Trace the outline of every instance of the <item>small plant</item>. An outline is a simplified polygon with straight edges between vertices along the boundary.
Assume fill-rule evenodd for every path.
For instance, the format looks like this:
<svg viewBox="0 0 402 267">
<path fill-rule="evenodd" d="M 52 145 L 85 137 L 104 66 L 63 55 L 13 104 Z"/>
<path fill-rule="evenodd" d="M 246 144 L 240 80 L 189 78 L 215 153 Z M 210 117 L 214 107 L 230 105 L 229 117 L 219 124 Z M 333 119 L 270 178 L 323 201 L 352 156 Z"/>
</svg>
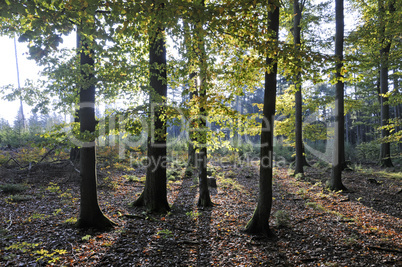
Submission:
<svg viewBox="0 0 402 267">
<path fill-rule="evenodd" d="M 5 199 L 7 200 L 5 201 L 10 202 L 18 202 L 29 201 L 33 199 L 34 199 L 34 197 L 30 195 L 11 195 Z"/>
<path fill-rule="evenodd" d="M 60 188 L 60 186 L 55 183 L 52 182 L 51 181 L 46 189 L 48 191 L 52 193 L 61 193 Z"/>
<path fill-rule="evenodd" d="M 25 191 L 26 190 L 29 188 L 27 185 L 21 184 L 3 184 L 5 185 L 0 185 L 0 190 L 4 192 L 5 193 L 13 194 Z"/>
<path fill-rule="evenodd" d="M 91 235 L 86 235 L 82 237 L 81 240 L 84 241 L 89 241 L 91 237 Z"/>
<path fill-rule="evenodd" d="M 47 251 L 49 250 L 42 249 L 41 250 L 37 250 L 33 251 L 34 254 L 38 256 L 39 257 L 35 260 L 38 261 L 43 260 L 48 262 L 49 263 L 57 263 L 60 259 L 60 257 L 56 255 L 62 255 L 67 253 L 67 251 L 65 250 L 60 249 L 56 249 L 52 252 Z"/>
<path fill-rule="evenodd" d="M 194 219 L 201 215 L 201 213 L 199 212 L 189 211 L 191 212 L 187 212 L 186 215 L 190 217 L 192 219 Z"/>
<path fill-rule="evenodd" d="M 296 179 L 298 180 L 302 180 L 304 178 L 304 174 L 302 173 L 297 173 L 295 176 Z"/>
<path fill-rule="evenodd" d="M 70 206 L 74 203 L 74 199 L 72 193 L 71 194 L 71 189 L 69 189 L 65 192 L 60 194 L 59 197 L 60 199 L 61 197 L 61 204 L 68 206 Z"/>
<path fill-rule="evenodd" d="M 290 227 L 290 217 L 288 213 L 286 211 L 282 210 L 278 210 L 274 215 L 275 219 L 275 222 L 278 227 L 284 227 L 282 228 Z"/>
<path fill-rule="evenodd" d="M 64 223 L 69 224 L 76 224 L 77 222 L 77 218 L 73 217 L 69 218 L 65 220 L 64 219 Z"/>
<path fill-rule="evenodd" d="M 40 245 L 42 243 L 30 243 L 23 241 L 25 242 L 18 242 L 11 245 L 5 248 L 7 250 L 18 250 L 25 253 L 25 252 L 29 251 L 34 248 Z"/>
<path fill-rule="evenodd" d="M 62 214 L 62 209 L 58 208 L 60 209 L 56 209 L 53 213 L 54 216 L 57 216 L 58 214 Z"/>
<path fill-rule="evenodd" d="M 32 222 L 34 220 L 44 220 L 50 217 L 51 216 L 43 214 L 37 213 L 33 213 L 32 215 L 28 217 L 25 221 L 28 222 Z"/>
<path fill-rule="evenodd" d="M 141 180 L 135 175 L 125 175 L 126 180 L 129 182 L 138 182 Z"/>
<path fill-rule="evenodd" d="M 163 238 L 163 239 L 173 237 L 173 235 L 172 231 L 171 231 L 167 229 L 162 229 L 164 230 L 159 230 L 157 233 L 157 235 Z"/>
<path fill-rule="evenodd" d="M 303 197 L 305 197 L 307 193 L 307 190 L 305 188 L 301 188 L 295 193 Z"/>
<path fill-rule="evenodd" d="M 326 209 L 321 205 L 315 202 L 308 202 L 307 201 L 306 206 L 314 209 L 315 210 L 319 210 L 326 211 Z"/>
</svg>

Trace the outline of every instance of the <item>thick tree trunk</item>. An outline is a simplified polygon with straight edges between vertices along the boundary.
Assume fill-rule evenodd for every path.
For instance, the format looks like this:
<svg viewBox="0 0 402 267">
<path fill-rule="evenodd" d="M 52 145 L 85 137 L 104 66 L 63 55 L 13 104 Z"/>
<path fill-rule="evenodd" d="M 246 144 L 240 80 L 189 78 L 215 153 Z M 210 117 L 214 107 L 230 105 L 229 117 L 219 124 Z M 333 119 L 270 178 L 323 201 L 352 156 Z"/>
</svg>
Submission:
<svg viewBox="0 0 402 267">
<path fill-rule="evenodd" d="M 265 84 L 264 99 L 263 116 L 261 136 L 260 169 L 259 190 L 258 203 L 251 219 L 248 223 L 245 229 L 246 232 L 252 234 L 263 234 L 267 236 L 272 236 L 273 234 L 269 227 L 269 221 L 272 204 L 272 181 L 273 175 L 272 171 L 273 157 L 273 133 L 276 97 L 276 93 L 277 81 L 276 77 L 277 73 L 277 64 L 274 58 L 267 57 L 266 60 L 267 67 L 273 67 L 270 71 L 265 73 Z M 268 22 L 268 29 L 275 34 L 274 40 L 277 42 L 279 29 L 279 2 L 272 0 L 269 1 Z"/>
<path fill-rule="evenodd" d="M 163 108 L 166 103 L 167 91 L 166 52 L 166 36 L 163 28 L 159 25 L 153 24 L 150 30 L 149 56 L 150 70 L 150 95 L 149 93 L 150 102 L 151 130 L 148 139 L 148 164 L 146 176 L 146 180 L 144 190 L 141 195 L 133 204 L 135 206 L 145 206 L 149 212 L 164 213 L 170 210 L 167 198 L 166 165 L 166 124 L 162 117 L 163 113 Z M 162 4 L 160 6 L 154 7 L 159 11 L 164 8 Z"/>
<path fill-rule="evenodd" d="M 81 194 L 80 211 L 77 226 L 81 228 L 93 228 L 102 229 L 109 228 L 116 225 L 106 217 L 101 211 L 98 203 L 97 192 L 96 154 L 95 139 L 93 136 L 90 140 L 84 143 L 80 150 L 80 166 L 81 188 Z M 86 39 L 80 37 L 80 29 L 77 30 L 77 40 L 80 50 L 80 67 L 87 69 L 81 71 L 80 98 L 80 133 L 88 132 L 94 134 L 96 125 L 95 116 L 95 90 L 93 69 L 94 65 L 93 51 L 91 50 L 90 55 L 87 50 L 89 46 Z"/>
<path fill-rule="evenodd" d="M 342 171 L 344 167 L 344 83 L 340 79 L 343 77 L 341 73 L 343 56 L 344 27 L 344 5 L 343 0 L 335 0 L 336 18 L 336 31 L 335 46 L 336 68 L 336 77 L 337 79 L 335 101 L 335 128 L 334 145 L 332 169 L 331 175 L 330 186 L 331 190 L 346 190 L 346 188 L 342 182 Z"/>
</svg>

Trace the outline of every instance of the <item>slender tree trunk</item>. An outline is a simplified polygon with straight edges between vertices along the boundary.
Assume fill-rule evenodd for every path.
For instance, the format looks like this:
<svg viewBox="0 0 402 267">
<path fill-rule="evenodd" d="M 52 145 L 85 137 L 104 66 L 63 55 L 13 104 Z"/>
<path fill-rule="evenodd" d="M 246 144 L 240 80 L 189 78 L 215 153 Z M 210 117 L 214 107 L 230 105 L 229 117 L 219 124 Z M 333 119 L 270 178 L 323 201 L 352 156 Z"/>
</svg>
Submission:
<svg viewBox="0 0 402 267">
<path fill-rule="evenodd" d="M 81 228 L 93 228 L 102 229 L 109 228 L 116 225 L 104 215 L 100 209 L 97 196 L 96 154 L 95 137 L 91 137 L 90 141 L 84 143 L 80 150 L 80 162 L 81 194 L 80 211 L 77 226 Z M 81 74 L 81 81 L 79 94 L 80 100 L 80 132 L 94 134 L 96 125 L 95 116 L 95 97 L 94 64 L 93 51 L 89 49 L 89 44 L 87 39 L 81 37 L 82 31 L 78 27 L 77 32 L 77 42 L 80 49 L 80 65 L 82 69 Z"/>
<path fill-rule="evenodd" d="M 187 164 L 190 170 L 196 166 L 196 149 L 194 145 L 195 137 L 195 135 L 193 131 L 194 126 L 193 128 L 194 121 L 191 121 L 189 125 L 189 139 L 190 139 L 188 143 L 188 164 Z M 190 83 L 192 79 L 194 83 L 192 90 L 191 88 L 189 95 L 190 99 L 190 102 L 193 98 L 198 96 L 198 87 L 197 80 L 195 77 L 198 75 L 196 73 L 192 73 L 189 75 L 190 79 Z"/>
<path fill-rule="evenodd" d="M 394 71 L 394 93 L 395 95 L 399 95 L 400 94 L 399 89 L 399 82 L 398 78 L 399 78 L 395 70 Z M 397 104 L 395 107 L 395 118 L 397 119 L 402 117 L 401 112 L 402 104 Z M 399 151 L 402 151 L 402 142 L 400 142 L 398 143 Z M 397 126 L 395 130 L 397 132 L 401 131 L 402 130 L 400 126 Z"/>
<path fill-rule="evenodd" d="M 70 149 L 70 160 L 75 163 L 78 163 L 80 159 L 80 151 L 79 147 L 75 146 Z M 79 123 L 80 122 L 79 115 L 79 111 L 76 111 L 75 113 L 74 121 L 75 123 Z"/>
<path fill-rule="evenodd" d="M 150 28 L 149 52 L 150 74 L 150 95 L 149 93 L 150 102 L 151 130 L 148 139 L 148 165 L 146 175 L 146 180 L 144 190 L 139 198 L 132 204 L 135 206 L 145 206 L 148 212 L 165 213 L 171 209 L 167 200 L 166 161 L 166 124 L 162 116 L 164 112 L 164 107 L 166 103 L 167 92 L 166 51 L 166 35 L 164 30 L 159 23 L 154 21 Z M 165 7 L 161 4 L 155 7 L 155 14 L 161 15 L 162 9 Z M 157 15 L 155 20 L 162 20 Z"/>
<path fill-rule="evenodd" d="M 258 203 L 251 219 L 248 223 L 245 229 L 246 232 L 252 234 L 263 234 L 267 236 L 272 236 L 273 234 L 269 227 L 269 221 L 272 204 L 272 181 L 273 175 L 272 171 L 273 155 L 273 133 L 276 99 L 277 77 L 277 64 L 274 58 L 266 57 L 266 65 L 273 68 L 265 73 L 265 84 L 264 99 L 263 116 L 261 136 L 260 169 L 259 190 Z M 274 33 L 274 38 L 277 49 L 277 44 L 279 28 L 279 2 L 274 0 L 269 0 L 268 25 L 269 32 Z"/>
<path fill-rule="evenodd" d="M 207 124 L 207 112 L 206 108 L 207 100 L 207 86 L 209 81 L 208 76 L 208 68 L 204 40 L 205 36 L 205 30 L 202 28 L 204 24 L 201 19 L 201 23 L 196 25 L 196 31 L 200 52 L 199 59 L 200 57 L 200 83 L 199 87 L 200 101 L 200 130 L 201 128 L 199 144 L 200 142 L 200 149 L 199 192 L 198 206 L 206 207 L 214 205 L 213 204 L 210 197 L 207 180 Z M 205 5 L 204 0 L 201 0 L 202 9 Z"/>
<path fill-rule="evenodd" d="M 189 102 L 194 101 L 194 98 L 198 96 L 198 92 L 197 73 L 194 69 L 194 52 L 192 35 L 193 26 L 187 22 L 183 22 L 184 26 L 184 40 L 186 48 L 186 56 L 188 59 L 188 65 L 191 73 L 189 75 Z M 196 149 L 194 145 L 194 141 L 196 141 L 194 132 L 193 131 L 195 122 L 191 119 L 191 114 L 189 114 L 188 119 L 190 120 L 188 132 L 189 136 L 188 145 L 188 158 L 186 174 L 188 172 L 193 173 L 193 170 L 196 165 Z"/>
<path fill-rule="evenodd" d="M 383 62 L 381 68 L 380 82 L 381 92 L 380 99 L 381 97 L 381 126 L 383 127 L 389 125 L 389 111 L 388 98 L 384 95 L 388 93 L 388 68 L 387 63 Z M 382 167 L 393 167 L 391 156 L 390 142 L 384 142 L 384 140 L 381 144 L 380 163 Z M 388 57 L 388 53 L 390 48 L 390 44 L 385 48 L 381 50 L 381 58 L 385 57 L 386 58 Z M 381 138 L 385 138 L 389 136 L 389 130 L 382 127 L 381 134 Z M 388 61 L 385 58 L 384 61 Z"/>
<path fill-rule="evenodd" d="M 389 53 L 391 46 L 391 40 L 385 36 L 386 22 L 384 16 L 385 11 L 385 7 L 383 1 L 379 0 L 378 2 L 379 6 L 379 14 L 381 27 L 380 32 L 380 41 L 381 45 L 380 54 L 380 88 L 381 118 L 381 126 L 384 127 L 389 125 L 389 113 L 388 96 L 385 95 L 388 93 L 388 87 Z M 384 142 L 384 140 L 381 144 L 380 157 L 380 163 L 381 167 L 393 167 L 391 159 L 391 155 L 390 142 Z M 389 136 L 389 130 L 385 128 L 382 128 L 381 133 L 381 137 L 385 138 Z M 389 10 L 391 14 L 395 11 L 392 2 L 389 7 Z"/>
<path fill-rule="evenodd" d="M 335 0 L 336 18 L 336 31 L 335 46 L 336 68 L 336 77 L 337 79 L 335 101 L 335 134 L 332 169 L 330 184 L 330 188 L 333 190 L 346 190 L 346 188 L 342 182 L 342 173 L 344 162 L 344 84 L 341 80 L 342 77 L 341 70 L 343 66 L 342 59 L 343 61 L 343 51 L 344 29 L 344 5 L 343 0 Z"/>
<path fill-rule="evenodd" d="M 296 92 L 295 93 L 295 137 L 296 159 L 295 170 L 294 174 L 304 174 L 303 166 L 306 161 L 304 153 L 303 141 L 302 134 L 302 96 L 301 87 L 302 81 L 301 72 L 297 71 L 294 84 Z M 301 28 L 300 24 L 302 16 L 303 4 L 299 4 L 299 0 L 294 0 L 293 4 L 294 12 L 294 17 L 293 32 L 295 48 L 296 53 L 299 53 L 300 49 L 301 41 Z"/>
</svg>

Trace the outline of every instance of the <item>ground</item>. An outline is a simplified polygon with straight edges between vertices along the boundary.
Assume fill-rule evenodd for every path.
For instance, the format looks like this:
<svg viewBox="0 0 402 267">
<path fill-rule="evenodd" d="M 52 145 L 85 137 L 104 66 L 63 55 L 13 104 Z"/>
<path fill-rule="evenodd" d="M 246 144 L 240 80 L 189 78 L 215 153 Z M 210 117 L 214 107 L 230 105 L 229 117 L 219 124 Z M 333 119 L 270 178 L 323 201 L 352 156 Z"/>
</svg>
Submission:
<svg viewBox="0 0 402 267">
<path fill-rule="evenodd" d="M 56 163 L 42 163 L 33 168 L 18 169 L 10 161 L 0 168 L 0 184 L 23 183 L 28 187 L 18 193 L 0 193 L 0 266 L 206 266 L 402 266 L 402 232 L 401 193 L 402 181 L 398 174 L 392 176 L 385 172 L 370 171 L 365 167 L 360 170 L 344 173 L 344 183 L 350 192 L 332 192 L 325 189 L 325 181 L 331 176 L 328 168 L 307 168 L 305 178 L 290 176 L 287 168 L 274 168 L 274 198 L 270 224 L 277 237 L 273 239 L 248 235 L 242 232 L 255 207 L 258 193 L 257 166 L 238 167 L 230 164 L 222 166 L 210 164 L 211 175 L 217 178 L 218 187 L 210 189 L 214 207 L 202 209 L 197 207 L 198 194 L 197 179 L 185 176 L 182 166 L 169 173 L 168 198 L 172 211 L 165 215 L 147 214 L 144 210 L 128 206 L 143 189 L 145 172 L 143 168 L 128 169 L 116 164 L 109 168 L 106 163 L 99 166 L 99 203 L 105 214 L 119 225 L 108 232 L 75 229 L 74 223 L 79 211 L 79 182 L 74 169 L 68 161 L 60 161 Z"/>
</svg>

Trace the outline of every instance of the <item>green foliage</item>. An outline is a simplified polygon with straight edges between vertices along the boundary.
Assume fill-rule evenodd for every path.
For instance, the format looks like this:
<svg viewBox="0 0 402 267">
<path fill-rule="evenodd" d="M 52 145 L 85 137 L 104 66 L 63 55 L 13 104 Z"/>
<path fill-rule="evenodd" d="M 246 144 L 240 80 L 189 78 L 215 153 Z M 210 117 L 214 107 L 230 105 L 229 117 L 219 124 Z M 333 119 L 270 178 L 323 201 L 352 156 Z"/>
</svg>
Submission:
<svg viewBox="0 0 402 267">
<path fill-rule="evenodd" d="M 83 236 L 81 239 L 83 241 L 89 241 L 90 240 L 92 236 L 88 234 L 88 235 Z"/>
<path fill-rule="evenodd" d="M 69 218 L 65 220 L 64 221 L 65 224 L 68 224 L 73 225 L 77 223 L 77 219 L 76 217 L 73 217 Z"/>
<path fill-rule="evenodd" d="M 24 184 L 2 184 L 4 185 L 0 185 L 0 190 L 6 193 L 12 194 L 22 192 L 28 189 L 29 187 L 28 185 Z"/>
<path fill-rule="evenodd" d="M 293 160 L 293 156 L 294 150 L 292 147 L 283 145 L 283 143 L 277 142 L 277 144 L 273 147 L 274 155 L 275 155 L 274 158 L 275 160 L 283 158 L 287 161 L 285 162 L 292 162 Z"/>
<path fill-rule="evenodd" d="M 51 182 L 49 182 L 49 184 L 47 188 L 45 189 L 48 191 L 52 193 L 56 193 L 59 194 L 61 193 L 60 186 L 55 183 Z"/>
<path fill-rule="evenodd" d="M 25 221 L 28 222 L 30 222 L 34 220 L 44 220 L 50 217 L 50 215 L 43 214 L 37 213 L 33 213 L 32 215 L 28 217 Z"/>
<path fill-rule="evenodd" d="M 11 195 L 6 198 L 7 203 L 8 202 L 17 202 L 30 201 L 34 199 L 34 197 L 30 195 Z"/>
<path fill-rule="evenodd" d="M 307 201 L 306 206 L 315 209 L 313 210 L 317 210 L 326 211 L 326 209 L 321 205 L 315 202 L 308 202 Z"/>
<path fill-rule="evenodd" d="M 290 222 L 290 217 L 287 211 L 281 210 L 279 210 L 274 213 L 275 222 L 276 226 L 281 228 L 281 227 L 285 228 L 290 227 L 291 223 Z"/>
<path fill-rule="evenodd" d="M 157 235 L 162 237 L 164 239 L 168 238 L 172 238 L 173 236 L 172 230 L 171 232 L 169 229 L 161 229 L 163 230 L 159 230 L 157 233 Z"/>
<path fill-rule="evenodd" d="M 122 177 L 126 178 L 127 181 L 132 182 L 139 182 L 141 181 L 140 178 L 135 175 L 125 175 Z"/>
<path fill-rule="evenodd" d="M 26 252 L 29 251 L 34 248 L 35 248 L 42 244 L 40 243 L 30 243 L 23 241 L 25 242 L 17 242 L 5 248 L 7 250 L 18 250 L 22 252 Z"/>
<path fill-rule="evenodd" d="M 36 261 L 40 261 L 40 260 L 50 263 L 48 264 L 53 264 L 58 262 L 60 259 L 59 255 L 63 255 L 67 253 L 67 251 L 63 249 L 55 249 L 51 252 L 48 252 L 50 251 L 43 249 L 39 249 L 41 250 L 34 250 L 33 252 L 36 256 L 37 257 Z"/>
<path fill-rule="evenodd" d="M 357 159 L 361 162 L 375 162 L 379 160 L 380 148 L 380 144 L 377 142 L 369 142 L 367 143 L 361 143 L 356 146 L 356 151 Z"/>
<path fill-rule="evenodd" d="M 189 211 L 191 212 L 186 212 L 186 215 L 192 219 L 195 219 L 201 215 L 203 213 L 201 213 L 197 211 Z"/>
</svg>

